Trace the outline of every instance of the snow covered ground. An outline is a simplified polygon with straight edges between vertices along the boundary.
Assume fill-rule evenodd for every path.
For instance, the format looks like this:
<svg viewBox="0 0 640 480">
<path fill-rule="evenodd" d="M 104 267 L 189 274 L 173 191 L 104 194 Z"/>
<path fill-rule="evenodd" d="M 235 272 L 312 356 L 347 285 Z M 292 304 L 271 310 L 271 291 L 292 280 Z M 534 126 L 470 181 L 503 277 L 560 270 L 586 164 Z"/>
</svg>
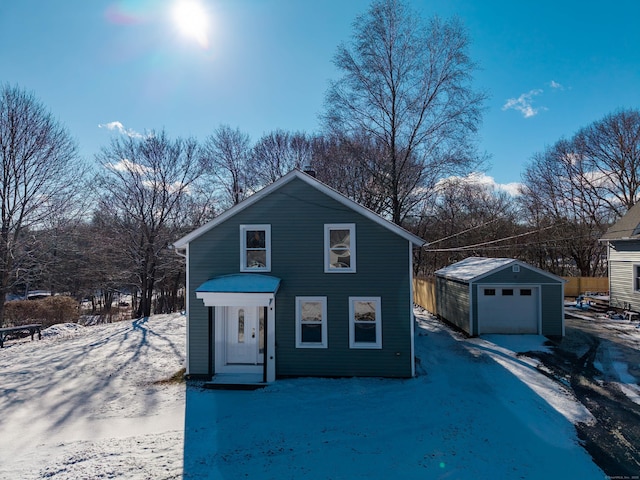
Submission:
<svg viewBox="0 0 640 480">
<path fill-rule="evenodd" d="M 565 389 L 537 371 L 534 362 L 513 352 L 543 348 L 544 336 L 465 338 L 453 333 L 430 316 L 418 314 L 416 334 L 417 379 L 281 379 L 264 389 L 251 392 L 202 390 L 197 384 L 153 383 L 171 376 L 183 366 L 185 347 L 185 316 L 165 315 L 143 320 L 79 328 L 57 326 L 57 332 L 34 342 L 9 343 L 0 353 L 0 479 L 94 479 L 105 478 L 164 479 L 184 478 L 257 479 L 447 478 L 466 479 L 510 478 L 542 479 L 555 478 L 601 479 L 604 475 L 578 443 L 573 422 L 590 421 L 590 416 Z"/>
</svg>

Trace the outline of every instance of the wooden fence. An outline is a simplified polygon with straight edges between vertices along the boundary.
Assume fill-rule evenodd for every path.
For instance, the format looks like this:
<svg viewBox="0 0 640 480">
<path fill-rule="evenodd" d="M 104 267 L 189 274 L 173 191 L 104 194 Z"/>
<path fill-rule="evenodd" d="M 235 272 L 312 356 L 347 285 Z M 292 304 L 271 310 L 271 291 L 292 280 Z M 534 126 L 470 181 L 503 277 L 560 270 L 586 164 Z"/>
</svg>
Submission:
<svg viewBox="0 0 640 480">
<path fill-rule="evenodd" d="M 562 277 L 567 281 L 565 284 L 565 296 L 570 297 L 575 297 L 586 292 L 608 292 L 609 288 L 608 277 Z M 435 278 L 432 277 L 428 278 L 413 278 L 414 302 L 433 314 L 437 314 L 436 301 Z"/>
<path fill-rule="evenodd" d="M 435 282 L 435 278 L 432 277 L 428 278 L 414 278 L 413 281 L 414 303 L 421 306 L 432 314 L 437 314 L 436 307 Z"/>
<path fill-rule="evenodd" d="M 565 296 L 570 297 L 575 297 L 586 292 L 599 292 L 603 293 L 609 291 L 609 281 L 608 277 L 562 277 L 567 281 L 565 284 Z"/>
</svg>

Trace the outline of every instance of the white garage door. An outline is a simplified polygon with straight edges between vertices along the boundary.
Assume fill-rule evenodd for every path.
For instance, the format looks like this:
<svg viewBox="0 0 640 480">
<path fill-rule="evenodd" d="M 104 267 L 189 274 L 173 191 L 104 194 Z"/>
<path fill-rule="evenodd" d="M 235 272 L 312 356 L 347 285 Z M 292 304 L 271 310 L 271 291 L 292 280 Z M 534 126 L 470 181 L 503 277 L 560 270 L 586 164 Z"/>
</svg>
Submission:
<svg viewBox="0 0 640 480">
<path fill-rule="evenodd" d="M 528 286 L 478 286 L 478 324 L 479 334 L 499 333 L 510 334 L 537 334 L 539 321 L 538 303 L 539 288 Z"/>
</svg>

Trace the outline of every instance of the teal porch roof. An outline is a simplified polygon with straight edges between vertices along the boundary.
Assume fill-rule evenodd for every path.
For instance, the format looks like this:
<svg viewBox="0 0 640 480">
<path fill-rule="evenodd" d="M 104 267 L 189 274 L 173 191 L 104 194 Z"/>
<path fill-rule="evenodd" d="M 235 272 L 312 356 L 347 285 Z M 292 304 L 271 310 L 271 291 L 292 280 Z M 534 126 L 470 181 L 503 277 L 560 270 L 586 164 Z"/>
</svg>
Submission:
<svg viewBox="0 0 640 480">
<path fill-rule="evenodd" d="M 233 274 L 216 277 L 206 281 L 196 289 L 196 293 L 270 293 L 275 294 L 279 287 L 281 280 L 276 277 L 257 274 L 246 273 L 242 274 Z"/>
</svg>

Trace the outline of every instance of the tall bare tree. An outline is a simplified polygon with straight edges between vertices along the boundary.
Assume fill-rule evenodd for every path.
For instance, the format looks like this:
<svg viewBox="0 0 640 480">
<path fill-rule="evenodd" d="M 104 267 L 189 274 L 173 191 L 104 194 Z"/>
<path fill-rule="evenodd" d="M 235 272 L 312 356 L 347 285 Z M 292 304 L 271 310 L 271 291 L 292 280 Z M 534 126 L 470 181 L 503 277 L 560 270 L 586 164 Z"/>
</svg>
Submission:
<svg viewBox="0 0 640 480">
<path fill-rule="evenodd" d="M 191 214 L 182 207 L 189 204 L 203 170 L 195 140 L 170 140 L 163 131 L 158 133 L 153 132 L 144 138 L 114 137 L 109 146 L 102 149 L 96 158 L 103 167 L 96 181 L 101 191 L 100 204 L 101 213 L 109 213 L 115 232 L 122 243 L 122 254 L 128 258 L 141 293 L 136 315 L 140 317 L 151 315 L 154 288 L 168 270 L 164 268 L 166 262 L 177 262 L 176 256 L 167 250 L 167 246 L 175 238 L 177 230 Z"/>
<path fill-rule="evenodd" d="M 299 132 L 293 133 L 282 130 L 276 130 L 265 135 L 254 145 L 251 162 L 251 175 L 260 187 L 265 186 L 275 181 L 290 171 L 295 168 L 302 168 L 311 162 L 311 140 L 303 133 Z"/>
<path fill-rule="evenodd" d="M 81 209 L 79 200 L 82 194 L 84 168 L 79 158 L 75 141 L 64 127 L 52 115 L 34 95 L 18 87 L 5 84 L 0 87 L 0 218 L 0 326 L 4 315 L 4 300 L 13 283 L 21 275 L 12 275 L 21 235 L 27 229 L 36 229 L 52 218 L 62 219 Z"/>
<path fill-rule="evenodd" d="M 342 135 L 328 134 L 316 136 L 312 141 L 312 156 L 311 165 L 316 172 L 317 178 L 362 205 L 377 213 L 385 213 L 385 199 L 384 192 L 376 184 L 367 161 L 378 156 L 380 152 L 376 152 L 375 146 L 370 144 L 366 136 L 350 138 Z"/>
<path fill-rule="evenodd" d="M 572 148 L 574 156 L 579 156 L 589 174 L 589 186 L 600 199 L 608 204 L 617 216 L 621 216 L 640 199 L 640 109 L 626 109 L 610 114 L 579 131 L 572 140 Z"/>
<path fill-rule="evenodd" d="M 537 252 L 538 262 L 548 262 L 542 266 L 563 274 L 571 263 L 579 275 L 591 276 L 603 273 L 605 250 L 597 241 L 611 223 L 624 213 L 640 199 L 640 110 L 628 109 L 615 112 L 581 129 L 569 139 L 562 139 L 544 151 L 535 155 L 523 174 L 524 186 L 521 202 L 527 214 L 526 218 L 536 221 L 540 225 L 549 223 L 550 218 L 554 227 L 547 230 L 545 241 L 539 242 Z"/>
<path fill-rule="evenodd" d="M 253 186 L 252 177 L 249 173 L 249 164 L 251 149 L 249 136 L 238 129 L 233 129 L 227 125 L 221 125 L 211 135 L 207 137 L 203 145 L 202 150 L 207 171 L 214 181 L 223 191 L 221 202 L 223 206 L 232 206 L 238 203 L 251 194 Z"/>
<path fill-rule="evenodd" d="M 386 196 L 386 212 L 395 223 L 400 223 L 420 200 L 419 189 L 432 188 L 439 179 L 457 173 L 465 173 L 478 163 L 474 138 L 479 126 L 485 94 L 474 90 L 471 85 L 475 65 L 468 56 L 469 41 L 463 24 L 457 19 L 444 21 L 435 16 L 426 22 L 401 0 L 378 0 L 373 2 L 367 13 L 356 18 L 351 44 L 339 46 L 334 62 L 344 76 L 332 83 L 327 93 L 325 123 L 330 130 L 349 136 L 366 135 L 383 155 L 368 160 L 368 169 Z"/>
<path fill-rule="evenodd" d="M 545 228 L 544 238 L 540 238 L 532 252 L 536 252 L 535 264 L 558 274 L 578 273 L 583 276 L 593 276 L 601 272 L 604 249 L 597 241 L 604 232 L 612 219 L 612 212 L 598 187 L 604 179 L 593 171 L 590 163 L 585 156 L 579 153 L 573 140 L 562 139 L 541 153 L 535 154 L 523 173 L 523 187 L 519 198 L 523 208 L 525 221 L 534 227 L 540 229 Z M 572 263 L 575 267 L 576 273 L 569 268 Z"/>
</svg>

